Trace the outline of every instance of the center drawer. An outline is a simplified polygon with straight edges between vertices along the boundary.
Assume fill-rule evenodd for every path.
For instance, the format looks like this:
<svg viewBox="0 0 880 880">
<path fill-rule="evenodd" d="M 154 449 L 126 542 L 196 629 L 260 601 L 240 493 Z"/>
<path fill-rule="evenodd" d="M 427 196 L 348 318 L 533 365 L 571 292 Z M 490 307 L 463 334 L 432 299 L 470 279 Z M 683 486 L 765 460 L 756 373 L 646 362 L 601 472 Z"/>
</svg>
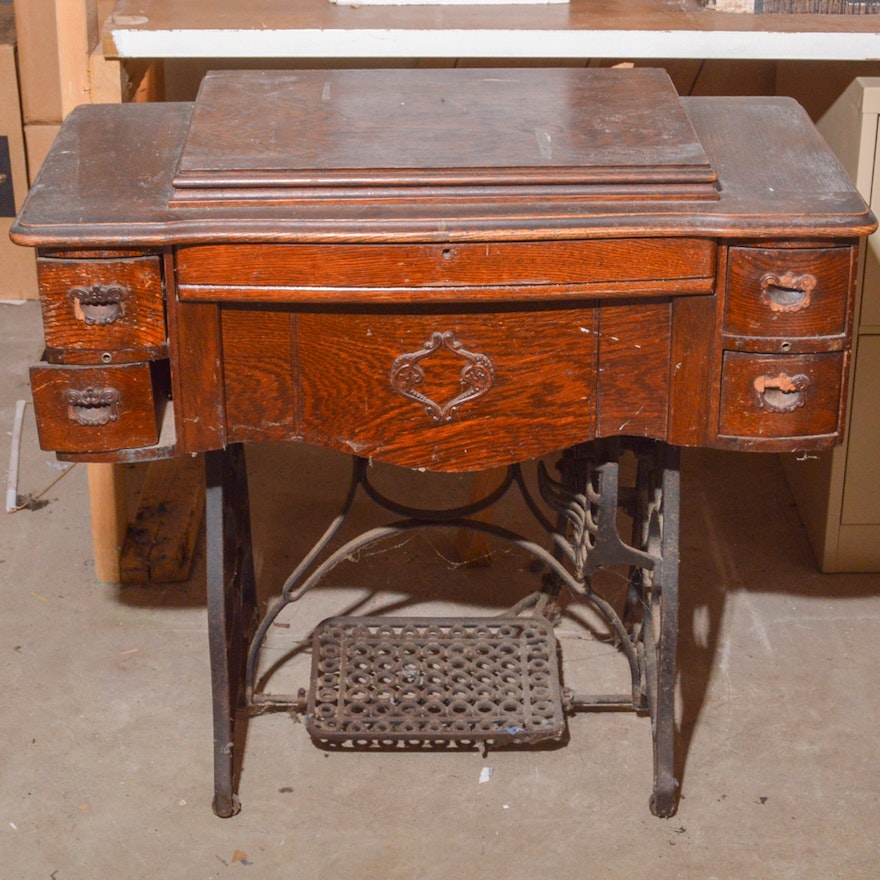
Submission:
<svg viewBox="0 0 880 880">
<path fill-rule="evenodd" d="M 224 382 L 228 436 L 231 441 L 294 438 L 408 467 L 460 471 L 525 460 L 595 436 L 597 395 L 596 386 L 599 330 L 597 310 L 588 309 L 485 312 L 313 313 L 278 310 L 258 312 L 231 308 L 223 310 Z"/>
<path fill-rule="evenodd" d="M 715 274 L 715 243 L 697 239 L 646 239 L 418 244 L 265 244 L 226 246 L 203 245 L 179 248 L 177 259 L 178 288 L 180 299 L 227 302 L 340 302 L 475 301 L 544 299 L 554 295 L 639 295 L 711 293 Z"/>
</svg>

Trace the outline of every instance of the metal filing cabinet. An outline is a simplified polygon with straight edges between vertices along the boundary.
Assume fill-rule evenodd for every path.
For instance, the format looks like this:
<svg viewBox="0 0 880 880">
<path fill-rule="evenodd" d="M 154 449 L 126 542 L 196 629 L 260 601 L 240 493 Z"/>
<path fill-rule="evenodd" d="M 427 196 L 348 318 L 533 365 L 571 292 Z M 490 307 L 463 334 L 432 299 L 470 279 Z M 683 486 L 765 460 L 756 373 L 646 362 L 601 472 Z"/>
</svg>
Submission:
<svg viewBox="0 0 880 880">
<path fill-rule="evenodd" d="M 856 308 L 851 389 L 850 423 L 842 447 L 819 456 L 783 456 L 784 469 L 822 571 L 880 571 L 880 232 L 868 239 L 859 279 L 860 295 Z M 817 123 L 820 130 L 876 214 L 880 215 L 880 146 L 877 139 L 880 120 L 880 78 L 858 77 Z"/>
</svg>

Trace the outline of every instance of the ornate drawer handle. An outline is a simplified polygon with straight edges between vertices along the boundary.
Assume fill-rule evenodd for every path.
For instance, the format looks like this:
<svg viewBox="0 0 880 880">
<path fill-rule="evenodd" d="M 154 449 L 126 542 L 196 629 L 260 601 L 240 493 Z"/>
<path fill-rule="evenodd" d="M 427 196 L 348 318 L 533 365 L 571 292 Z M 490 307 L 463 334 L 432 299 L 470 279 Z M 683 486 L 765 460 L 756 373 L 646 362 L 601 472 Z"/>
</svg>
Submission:
<svg viewBox="0 0 880 880">
<path fill-rule="evenodd" d="M 809 377 L 803 374 L 799 374 L 791 377 L 784 372 L 774 376 L 763 375 L 756 378 L 753 383 L 757 396 L 758 406 L 774 413 L 789 413 L 805 405 L 806 401 L 806 392 L 811 383 Z"/>
<path fill-rule="evenodd" d="M 761 291 L 761 302 L 769 307 L 772 311 L 782 313 L 795 313 L 809 307 L 813 290 L 817 285 L 817 278 L 811 274 L 796 275 L 790 271 L 780 275 L 771 273 L 766 274 L 760 279 Z"/>
<path fill-rule="evenodd" d="M 113 323 L 125 314 L 125 301 L 130 293 L 128 289 L 119 285 L 96 285 L 89 287 L 74 287 L 68 293 L 68 298 L 72 303 L 75 317 L 88 325 L 105 326 Z"/>
<path fill-rule="evenodd" d="M 87 427 L 98 427 L 118 419 L 118 406 L 120 394 L 116 388 L 110 387 L 88 387 L 84 389 L 67 389 L 64 393 L 64 398 L 67 404 L 68 419 L 80 425 Z"/>
<path fill-rule="evenodd" d="M 450 422 L 458 410 L 464 403 L 478 399 L 488 393 L 494 381 L 494 370 L 492 362 L 488 356 L 467 351 L 455 337 L 452 331 L 441 332 L 435 331 L 419 351 L 401 355 L 395 359 L 391 369 L 390 380 L 392 389 L 405 398 L 423 405 L 429 417 L 436 423 Z M 436 402 L 419 391 L 417 387 L 425 377 L 425 371 L 419 362 L 443 348 L 466 362 L 460 373 L 460 384 L 462 391 L 444 404 Z"/>
</svg>

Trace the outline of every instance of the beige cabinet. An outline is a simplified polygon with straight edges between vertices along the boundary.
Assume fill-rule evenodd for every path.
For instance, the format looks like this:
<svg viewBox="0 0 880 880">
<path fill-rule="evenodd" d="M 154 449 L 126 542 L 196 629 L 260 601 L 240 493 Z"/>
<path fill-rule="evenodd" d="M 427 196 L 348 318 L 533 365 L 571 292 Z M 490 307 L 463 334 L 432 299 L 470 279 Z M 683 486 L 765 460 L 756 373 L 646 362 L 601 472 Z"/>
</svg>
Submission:
<svg viewBox="0 0 880 880">
<path fill-rule="evenodd" d="M 822 571 L 880 571 L 880 232 L 868 239 L 859 279 L 860 295 L 855 318 L 854 359 L 850 392 L 850 425 L 842 446 L 822 456 L 784 456 L 783 466 Z M 821 131 L 876 214 L 880 216 L 880 148 L 877 141 L 880 122 L 880 78 L 858 77 L 817 123 Z"/>
</svg>

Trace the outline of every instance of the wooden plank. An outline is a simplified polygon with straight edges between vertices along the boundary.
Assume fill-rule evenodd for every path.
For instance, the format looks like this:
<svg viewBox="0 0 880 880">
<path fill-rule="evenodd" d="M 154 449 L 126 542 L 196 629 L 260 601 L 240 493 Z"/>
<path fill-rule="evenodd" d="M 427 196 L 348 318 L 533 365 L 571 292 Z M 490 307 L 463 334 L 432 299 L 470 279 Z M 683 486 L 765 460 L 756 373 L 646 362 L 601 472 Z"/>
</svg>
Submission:
<svg viewBox="0 0 880 880">
<path fill-rule="evenodd" d="M 201 457 L 186 456 L 179 458 L 153 462 L 150 466 L 141 491 L 137 515 L 128 528 L 120 564 L 121 581 L 125 583 L 163 583 L 184 581 L 189 577 L 202 518 L 205 486 L 204 465 Z"/>
<path fill-rule="evenodd" d="M 468 529 L 460 529 L 455 535 L 455 548 L 460 561 L 469 566 L 487 566 L 491 564 L 492 549 L 488 538 L 485 534 Z M 507 468 L 500 467 L 477 472 L 471 475 L 467 503 L 474 503 L 487 496 L 501 485 L 507 474 Z M 490 507 L 472 516 L 471 519 L 489 523 L 494 519 L 494 507 Z"/>
<path fill-rule="evenodd" d="M 117 464 L 88 464 L 88 483 L 96 581 L 112 583 L 120 581 L 120 552 L 126 534 L 125 479 L 124 469 Z"/>
<path fill-rule="evenodd" d="M 639 304 L 630 303 L 622 306 L 604 306 L 600 311 L 598 407 L 598 436 L 631 435 L 635 436 L 664 437 L 667 432 L 667 395 L 670 367 L 670 330 L 672 306 L 670 301 Z"/>
<path fill-rule="evenodd" d="M 90 103 L 120 103 L 126 99 L 126 80 L 122 66 L 118 60 L 106 58 L 97 50 L 91 54 L 88 59 L 89 93 L 88 98 Z"/>
<path fill-rule="evenodd" d="M 89 58 L 92 46 L 96 44 L 98 36 L 97 5 L 95 0 L 56 0 L 55 17 L 58 40 L 58 62 L 61 98 L 62 119 L 77 106 L 90 102 L 91 86 L 89 72 Z"/>
<path fill-rule="evenodd" d="M 60 93 L 60 119 L 64 118 L 74 107 L 88 103 L 118 103 L 132 96 L 127 93 L 128 79 L 125 70 L 119 60 L 105 57 L 99 49 L 100 24 L 109 11 L 106 0 L 54 0 L 54 31 L 57 35 L 57 80 Z M 145 62 L 142 67 L 148 70 L 152 65 Z M 141 81 L 139 75 L 134 86 Z"/>
<path fill-rule="evenodd" d="M 165 97 L 164 66 L 161 60 L 128 67 L 129 100 L 136 103 L 141 103 L 162 101 Z"/>
<path fill-rule="evenodd" d="M 0 156 L 0 215 L 0 265 L 3 269 L 2 286 L 4 298 L 36 298 L 37 292 L 34 255 L 14 245 L 7 236 L 12 222 L 12 215 L 21 208 L 28 188 L 25 154 L 16 65 L 15 40 L 11 7 L 4 3 L 0 8 Z"/>
<path fill-rule="evenodd" d="M 24 130 L 26 145 L 28 176 L 28 182 L 32 185 L 43 162 L 60 130 L 60 124 L 43 125 L 39 124 L 26 124 Z"/>
</svg>

